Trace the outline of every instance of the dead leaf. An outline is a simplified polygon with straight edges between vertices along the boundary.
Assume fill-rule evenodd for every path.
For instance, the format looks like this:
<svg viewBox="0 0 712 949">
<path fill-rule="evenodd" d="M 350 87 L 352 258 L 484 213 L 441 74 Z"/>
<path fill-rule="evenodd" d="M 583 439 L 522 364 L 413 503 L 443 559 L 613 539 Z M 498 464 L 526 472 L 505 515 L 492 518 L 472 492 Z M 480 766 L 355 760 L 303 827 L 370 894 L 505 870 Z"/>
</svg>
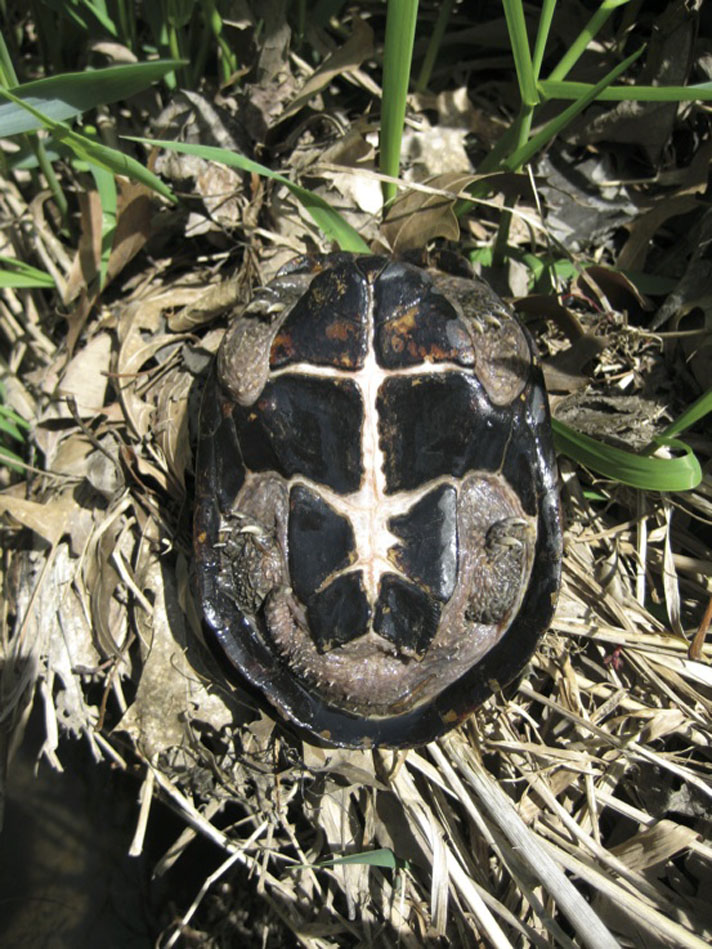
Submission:
<svg viewBox="0 0 712 949">
<path fill-rule="evenodd" d="M 157 293 L 149 298 L 141 300 L 127 306 L 118 328 L 120 344 L 117 360 L 117 384 L 127 420 L 138 437 L 142 438 L 150 432 L 155 408 L 144 398 L 143 390 L 147 382 L 146 365 L 156 359 L 161 352 L 180 345 L 182 340 L 179 335 L 164 332 L 163 310 L 181 302 L 180 295 L 170 291 Z M 195 297 L 191 292 L 190 299 Z"/>
<path fill-rule="evenodd" d="M 118 216 L 112 248 L 108 263 L 106 280 L 107 284 L 117 277 L 143 247 L 151 234 L 154 211 L 151 192 L 144 185 L 119 179 L 118 211 Z"/>
<path fill-rule="evenodd" d="M 582 371 L 606 348 L 608 341 L 607 337 L 602 337 L 591 334 L 584 334 L 568 348 L 543 361 L 542 366 L 544 374 L 547 392 L 569 393 L 581 389 L 590 384 L 591 378 Z"/>
<path fill-rule="evenodd" d="M 101 243 L 102 211 L 100 198 L 97 191 L 79 191 L 78 196 L 80 211 L 80 230 L 78 246 L 64 290 L 63 299 L 65 306 L 69 306 L 85 291 L 93 285 L 98 275 L 101 256 Z"/>
<path fill-rule="evenodd" d="M 269 84 L 285 71 L 285 64 L 289 62 L 289 46 L 291 35 L 291 31 L 286 18 L 286 4 L 277 0 L 262 0 L 259 9 L 260 23 L 263 31 L 263 35 L 257 68 L 258 83 L 263 87 Z"/>
<path fill-rule="evenodd" d="M 633 144 L 644 149 L 650 162 L 656 164 L 665 145 L 670 138 L 678 107 L 677 103 L 629 101 L 620 102 L 593 119 L 589 112 L 578 121 L 575 134 L 566 137 L 577 144 L 593 144 L 601 141 Z M 645 57 L 645 63 L 636 81 L 638 85 L 686 85 L 692 62 L 698 14 L 687 0 L 678 0 L 665 5 L 652 30 Z"/>
<path fill-rule="evenodd" d="M 120 655 L 125 644 L 128 631 L 128 623 L 125 596 L 118 592 L 123 589 L 123 581 L 118 571 L 114 557 L 118 553 L 127 564 L 131 562 L 133 543 L 131 531 L 127 529 L 124 512 L 126 505 L 122 500 L 116 509 L 108 512 L 104 520 L 95 531 L 89 542 L 82 573 L 85 587 L 91 602 L 91 611 L 93 619 L 93 632 L 97 645 L 105 656 L 112 657 Z"/>
<path fill-rule="evenodd" d="M 632 836 L 621 844 L 611 848 L 611 852 L 632 871 L 640 871 L 664 862 L 689 847 L 691 843 L 699 838 L 699 834 L 691 828 L 677 824 L 664 818 L 652 826 Z"/>
<path fill-rule="evenodd" d="M 308 104 L 311 98 L 331 83 L 334 78 L 357 68 L 374 53 L 374 36 L 371 27 L 358 16 L 354 16 L 352 31 L 345 44 L 330 54 L 304 84 L 296 98 L 291 102 L 277 119 L 278 123 L 292 116 Z"/>
<path fill-rule="evenodd" d="M 172 496 L 185 496 L 185 472 L 191 468 L 191 452 L 189 440 L 188 411 L 188 403 L 190 390 L 193 384 L 193 377 L 183 370 L 170 373 L 161 380 L 156 396 L 156 417 L 161 420 L 155 428 L 154 435 L 156 443 L 164 458 L 170 481 L 168 488 Z"/>
<path fill-rule="evenodd" d="M 77 513 L 77 505 L 71 493 L 63 494 L 53 499 L 41 503 L 3 493 L 0 497 L 0 513 L 8 514 L 17 523 L 32 530 L 53 546 L 59 543 L 60 539 L 68 532 L 71 520 Z"/>
<path fill-rule="evenodd" d="M 654 305 L 646 296 L 642 294 L 627 276 L 619 271 L 609 267 L 598 265 L 589 265 L 577 280 L 578 286 L 585 292 L 593 286 L 599 291 L 598 298 L 620 312 L 629 311 L 632 305 L 638 307 L 644 311 L 650 311 L 654 309 Z"/>
<path fill-rule="evenodd" d="M 682 215 L 703 207 L 702 201 L 689 193 L 670 197 L 663 201 L 659 201 L 646 213 L 640 214 L 629 224 L 629 236 L 618 257 L 616 265 L 619 269 L 644 271 L 646 258 L 653 238 L 663 224 L 671 218 Z"/>
<path fill-rule="evenodd" d="M 152 605 L 150 613 L 142 609 L 135 610 L 135 619 L 143 660 L 141 675 L 135 698 L 118 727 L 129 733 L 149 759 L 185 743 L 188 734 L 187 709 L 191 719 L 209 723 L 217 732 L 231 723 L 232 716 L 219 695 L 208 691 L 186 656 L 191 647 L 191 635 L 182 612 L 174 607 L 179 599 L 173 570 L 166 570 L 156 551 L 159 538 L 154 522 L 146 528 L 151 542 L 142 546 L 142 555 L 135 572 L 135 582 L 139 590 L 148 594 Z"/>
<path fill-rule="evenodd" d="M 552 320 L 568 339 L 574 342 L 584 335 L 585 331 L 578 317 L 574 311 L 558 302 L 555 298 L 547 294 L 530 294 L 516 299 L 516 310 L 521 313 L 539 319 Z"/>
<path fill-rule="evenodd" d="M 459 86 L 458 88 L 445 90 L 436 95 L 427 92 L 414 94 L 409 101 L 418 112 L 437 111 L 438 126 L 462 130 L 468 133 L 474 133 L 483 144 L 491 146 L 501 137 L 507 127 L 505 122 L 473 104 L 466 86 Z"/>
<path fill-rule="evenodd" d="M 229 310 L 246 304 L 249 299 L 250 290 L 249 271 L 245 268 L 241 268 L 240 272 L 234 277 L 224 280 L 202 289 L 196 289 L 195 298 L 176 312 L 169 315 L 167 320 L 168 326 L 173 332 L 186 333 L 194 331 Z"/>
<path fill-rule="evenodd" d="M 391 205 L 381 229 L 383 235 L 392 251 L 397 254 L 408 250 L 424 247 L 432 238 L 439 237 L 454 241 L 458 240 L 460 231 L 459 224 L 454 212 L 454 206 L 457 199 L 453 196 L 426 193 L 422 191 L 409 191 Z M 457 193 L 476 180 L 472 174 L 448 172 L 428 179 L 423 183 L 435 189 Z"/>
<path fill-rule="evenodd" d="M 97 40 L 89 43 L 88 48 L 93 52 L 99 53 L 112 63 L 134 63 L 138 61 L 136 54 L 126 46 L 117 42 Z"/>
<path fill-rule="evenodd" d="M 110 365 L 112 341 L 109 332 L 101 332 L 93 337 L 69 362 L 61 378 L 55 394 L 62 399 L 73 399 L 80 417 L 93 417 L 100 413 L 104 404 Z M 59 401 L 54 406 L 56 417 L 71 418 L 72 414 L 66 403 Z"/>
<path fill-rule="evenodd" d="M 81 229 L 79 246 L 63 296 L 65 303 L 77 301 L 66 317 L 68 325 L 67 352 L 72 353 L 84 325 L 99 296 L 98 276 L 101 251 L 101 205 L 97 192 L 82 193 L 80 194 L 81 218 Z M 112 250 L 108 261 L 105 286 L 113 280 L 144 245 L 150 235 L 153 212 L 149 190 L 141 185 L 118 179 L 119 191 L 117 202 L 117 223 L 114 234 Z"/>
</svg>

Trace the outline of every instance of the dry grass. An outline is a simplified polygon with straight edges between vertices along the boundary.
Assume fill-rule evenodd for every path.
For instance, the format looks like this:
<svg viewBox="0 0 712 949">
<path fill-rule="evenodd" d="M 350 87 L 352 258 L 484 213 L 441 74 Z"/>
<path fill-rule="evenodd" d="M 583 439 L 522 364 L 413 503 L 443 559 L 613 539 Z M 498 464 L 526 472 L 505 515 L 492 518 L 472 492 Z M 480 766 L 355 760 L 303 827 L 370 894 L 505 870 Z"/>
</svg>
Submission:
<svg viewBox="0 0 712 949">
<path fill-rule="evenodd" d="M 711 764 L 712 648 L 706 637 L 712 599 L 710 432 L 693 435 L 694 447 L 709 472 L 698 489 L 675 497 L 651 495 L 594 479 L 562 459 L 562 500 L 567 527 L 563 586 L 556 615 L 523 680 L 494 698 L 447 738 L 411 752 L 329 750 L 298 741 L 226 679 L 205 644 L 190 586 L 191 421 L 201 374 L 219 342 L 226 313 L 304 244 L 307 224 L 283 193 L 268 195 L 280 234 L 256 225 L 265 190 L 253 181 L 234 204 L 218 202 L 220 234 L 237 219 L 251 237 L 237 273 L 223 248 L 197 259 L 189 240 L 193 224 L 161 212 L 151 253 L 129 263 L 147 239 L 152 212 L 140 191 L 124 190 L 133 241 L 120 249 L 121 287 L 99 300 L 46 221 L 39 198 L 30 204 L 5 180 L 0 203 L 13 243 L 0 252 L 39 261 L 56 279 L 72 338 L 41 293 L 5 290 L 0 298 L 0 335 L 8 352 L 7 401 L 34 423 L 33 439 L 43 459 L 1 491 L 3 581 L 0 701 L 3 770 L 10 766 L 34 702 L 42 704 L 46 736 L 40 755 L 60 769 L 64 734 L 82 736 L 97 757 L 143 774 L 131 852 L 140 854 L 157 796 L 179 813 L 186 827 L 155 869 L 159 877 L 191 860 L 190 842 L 201 835 L 220 847 L 225 859 L 162 935 L 159 945 L 235 945 L 227 916 L 205 934 L 212 886 L 240 864 L 297 944 L 315 949 L 356 945 L 419 947 L 447 938 L 452 945 L 707 947 L 712 940 Z M 677 340 L 638 333 L 609 305 L 612 343 L 594 359 L 597 384 L 658 374 L 670 383 L 691 354 L 671 350 Z M 392 867 L 352 863 L 317 866 L 332 857 L 384 849 L 396 856 Z M 315 147 L 313 161 L 349 162 Z M 470 236 L 488 241 L 487 225 L 478 223 Z M 345 204 L 354 199 L 356 185 L 342 183 Z M 218 193 L 241 188 L 238 180 L 218 183 Z"/>
<path fill-rule="evenodd" d="M 226 681 L 203 645 L 189 584 L 188 414 L 201 352 L 214 350 L 220 334 L 211 330 L 198 343 L 196 325 L 226 302 L 204 294 L 207 271 L 175 281 L 165 260 L 136 274 L 126 294 L 91 323 L 85 343 L 70 360 L 45 333 L 51 317 L 33 295 L 6 292 L 0 306 L 2 332 L 11 339 L 20 309 L 28 328 L 24 336 L 40 367 L 23 391 L 47 465 L 0 494 L 6 521 L 4 548 L 3 725 L 8 748 L 16 747 L 33 700 L 42 702 L 47 726 L 42 755 L 59 767 L 62 731 L 83 735 L 96 753 L 123 768 L 138 759 L 145 773 L 132 850 L 139 853 L 155 794 L 170 802 L 187 826 L 156 870 L 159 875 L 189 857 L 189 841 L 202 834 L 221 847 L 226 857 L 161 943 L 178 945 L 211 885 L 237 863 L 249 869 L 256 888 L 302 945 L 312 947 L 365 944 L 419 946 L 445 935 L 456 945 L 628 945 L 706 947 L 712 937 L 712 914 L 704 893 L 712 868 L 709 842 L 711 645 L 684 636 L 712 593 L 712 555 L 695 526 L 710 515 L 710 482 L 678 498 L 648 496 L 611 484 L 594 485 L 565 461 L 562 470 L 566 533 L 565 580 L 556 616 L 520 686 L 489 702 L 470 721 L 443 740 L 410 752 L 327 750 L 296 741 Z M 398 859 L 394 869 L 357 864 L 316 867 L 320 859 L 388 847 Z M 70 267 L 40 230 L 31 239 L 57 271 Z M 238 802 L 245 817 L 226 828 L 220 816 L 228 802 Z M 241 297 L 249 275 L 244 274 L 230 286 Z M 216 273 L 216 295 L 226 292 Z"/>
</svg>

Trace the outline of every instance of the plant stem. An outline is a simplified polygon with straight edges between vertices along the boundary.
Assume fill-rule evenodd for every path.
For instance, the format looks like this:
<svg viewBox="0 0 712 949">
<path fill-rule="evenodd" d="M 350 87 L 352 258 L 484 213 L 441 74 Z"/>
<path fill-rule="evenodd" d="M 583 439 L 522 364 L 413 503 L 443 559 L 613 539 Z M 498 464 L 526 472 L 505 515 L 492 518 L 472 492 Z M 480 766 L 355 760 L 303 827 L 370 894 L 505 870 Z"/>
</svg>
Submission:
<svg viewBox="0 0 712 949">
<path fill-rule="evenodd" d="M 520 111 L 514 126 L 515 152 L 527 142 L 531 128 L 534 110 L 539 100 L 536 82 L 539 68 L 532 59 L 521 0 L 504 0 L 504 8 L 521 96 L 521 104 Z M 502 213 L 493 250 L 493 266 L 501 266 L 505 260 L 512 216 L 512 210 L 505 209 Z M 539 67 L 540 65 L 554 4 L 548 3 L 546 13 L 549 18 L 549 24 L 540 22 L 538 36 L 543 38 L 537 49 Z M 512 195 L 512 206 L 516 205 L 517 195 Z"/>
<path fill-rule="evenodd" d="M 133 3 L 122 0 L 118 0 L 117 5 L 119 26 L 123 41 L 129 49 L 135 50 L 136 41 L 135 24 L 135 19 L 133 7 Z"/>
<path fill-rule="evenodd" d="M 55 174 L 54 169 L 47 155 L 42 142 L 35 133 L 29 136 L 31 145 L 36 156 L 40 167 L 54 198 L 61 216 L 64 227 L 69 231 L 69 211 L 67 199 Z"/>
<path fill-rule="evenodd" d="M 440 7 L 432 35 L 428 45 L 415 88 L 416 92 L 423 92 L 427 88 L 432 72 L 433 67 L 437 57 L 454 4 L 456 0 L 445 0 Z"/>
<path fill-rule="evenodd" d="M 60 186 L 51 163 L 48 158 L 42 142 L 36 134 L 22 136 L 27 141 L 35 155 L 49 187 L 52 192 L 62 219 L 63 226 L 68 229 L 69 225 L 68 202 Z M 0 84 L 5 88 L 13 87 L 18 85 L 17 76 L 2 33 L 0 33 Z"/>
<path fill-rule="evenodd" d="M 507 255 L 508 241 L 512 217 L 512 211 L 508 209 L 503 209 L 493 249 L 493 267 L 502 266 Z M 523 103 L 518 117 L 515 123 L 516 144 L 515 151 L 525 144 L 528 140 L 534 112 L 534 108 Z M 519 196 L 517 192 L 511 195 L 511 205 L 514 206 Z M 520 166 L 516 167 L 512 171 L 518 171 Z"/>
<path fill-rule="evenodd" d="M 520 92 L 521 99 L 524 104 L 533 108 L 539 101 L 536 82 L 528 39 L 523 7 L 521 0 L 503 0 L 503 4 Z"/>
<path fill-rule="evenodd" d="M 417 0 L 388 0 L 383 75 L 383 95 L 380 140 L 380 171 L 391 177 L 398 177 L 400 153 L 412 56 L 418 5 Z M 389 202 L 394 198 L 397 190 L 393 182 L 383 182 L 384 201 Z"/>
<path fill-rule="evenodd" d="M 532 65 L 535 79 L 539 78 L 541 67 L 556 4 L 556 0 L 544 0 L 539 18 L 539 22 L 533 55 L 532 56 Z"/>
<path fill-rule="evenodd" d="M 616 8 L 629 2 L 629 0 L 602 0 L 602 3 L 556 66 L 554 68 L 548 78 L 558 80 L 564 79 L 596 35 Z"/>
</svg>

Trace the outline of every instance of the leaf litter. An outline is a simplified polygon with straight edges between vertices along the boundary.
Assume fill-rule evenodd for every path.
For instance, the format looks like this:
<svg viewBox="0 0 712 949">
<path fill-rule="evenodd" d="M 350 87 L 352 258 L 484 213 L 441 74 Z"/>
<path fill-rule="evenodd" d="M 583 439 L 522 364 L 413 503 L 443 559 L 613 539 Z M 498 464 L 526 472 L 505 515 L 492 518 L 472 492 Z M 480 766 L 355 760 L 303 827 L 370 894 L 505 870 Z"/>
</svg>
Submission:
<svg viewBox="0 0 712 949">
<path fill-rule="evenodd" d="M 454 945 L 709 946 L 712 915 L 705 893 L 712 877 L 710 741 L 712 645 L 702 637 L 690 644 L 712 595 L 710 429 L 693 436 L 707 474 L 698 489 L 667 498 L 597 479 L 561 457 L 562 499 L 567 527 L 563 586 L 555 618 L 523 678 L 480 708 L 469 721 L 438 743 L 409 751 L 324 749 L 296 739 L 226 676 L 204 638 L 190 584 L 191 449 L 202 375 L 230 314 L 296 250 L 326 249 L 286 189 L 173 156 L 164 173 L 196 187 L 191 214 L 143 203 L 139 213 L 124 183 L 108 290 L 98 294 L 96 249 L 90 271 L 79 268 L 43 221 L 44 205 L 32 206 L 6 181 L 0 198 L 29 256 L 55 273 L 66 302 L 67 349 L 57 343 L 56 323 L 41 292 L 6 289 L 0 299 L 0 330 L 14 367 L 32 365 L 9 398 L 21 413 L 34 404 L 34 441 L 41 453 L 31 476 L 6 484 L 0 498 L 3 538 L 2 716 L 5 756 L 18 745 L 33 701 L 43 706 L 46 737 L 39 755 L 61 770 L 63 735 L 82 735 L 96 758 L 139 767 L 144 781 L 131 853 L 140 853 L 154 798 L 167 802 L 186 825 L 155 870 L 160 876 L 190 860 L 196 834 L 210 840 L 224 856 L 161 939 L 166 947 L 200 926 L 205 946 L 230 938 L 229 922 L 216 920 L 216 887 L 238 864 L 249 872 L 257 892 L 295 943 L 316 949 L 343 945 L 434 946 L 443 936 Z M 613 218 L 597 218 L 596 244 L 576 247 L 585 279 L 554 302 L 526 306 L 547 365 L 586 336 L 595 342 L 572 352 L 558 395 L 584 390 L 572 416 L 582 428 L 628 440 L 634 431 L 657 432 L 694 388 L 693 360 L 705 351 L 705 338 L 676 337 L 678 321 L 707 307 L 698 283 L 705 250 L 691 244 L 681 260 L 671 206 L 709 226 L 698 198 L 705 190 L 698 165 L 669 189 L 629 184 Z M 349 66 L 348 83 L 376 84 L 367 32 L 355 21 L 350 48 L 332 47 L 320 74 L 284 59 L 284 23 L 278 25 L 259 65 L 265 126 L 280 130 L 305 117 L 286 159 L 294 180 L 315 182 L 319 161 L 335 142 L 327 117 L 338 62 Z M 424 211 L 423 235 L 455 238 L 451 201 L 406 189 L 402 209 Z M 616 276 L 621 257 L 674 278 L 671 295 L 646 297 Z M 240 116 L 240 99 L 222 96 L 221 110 L 201 108 L 200 143 L 220 143 L 224 115 Z M 458 172 L 426 163 L 418 173 L 442 192 L 459 191 L 475 172 L 469 163 Z M 544 217 L 538 229 L 514 228 L 514 242 L 541 253 L 559 246 Z M 350 156 L 354 173 L 374 168 L 368 129 L 354 126 Z M 383 848 L 395 855 L 392 867 L 328 860 Z M 361 206 L 357 226 L 370 240 L 380 236 L 374 211 Z M 469 239 L 491 244 L 494 217 L 486 209 Z M 461 115 L 463 144 L 474 123 L 461 90 L 454 115 Z M 633 320 L 645 312 L 666 335 L 640 334 Z M 390 242 L 418 243 L 410 222 L 391 231 Z M 324 174 L 320 192 L 331 201 L 341 182 Z M 530 192 L 521 191 L 524 215 L 537 215 Z M 237 803 L 242 818 L 226 824 L 223 816 Z M 268 93 L 279 86 L 281 113 Z M 621 212 L 629 238 L 620 243 Z"/>
</svg>

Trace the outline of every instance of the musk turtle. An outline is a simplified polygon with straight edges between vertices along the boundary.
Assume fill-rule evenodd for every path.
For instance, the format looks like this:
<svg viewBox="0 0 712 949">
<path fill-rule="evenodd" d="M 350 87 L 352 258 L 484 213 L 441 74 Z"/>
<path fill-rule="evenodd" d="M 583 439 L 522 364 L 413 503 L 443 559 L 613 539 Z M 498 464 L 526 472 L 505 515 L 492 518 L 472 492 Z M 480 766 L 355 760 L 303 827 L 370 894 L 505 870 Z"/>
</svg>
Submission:
<svg viewBox="0 0 712 949">
<path fill-rule="evenodd" d="M 194 540 L 196 581 L 204 618 L 232 664 L 289 719 L 331 744 L 409 746 L 429 741 L 462 720 L 478 704 L 521 672 L 552 615 L 559 583 L 562 544 L 556 469 L 545 388 L 530 337 L 506 306 L 483 282 L 376 256 L 337 253 L 302 257 L 290 263 L 231 321 L 206 384 L 202 405 L 197 459 Z"/>
</svg>

